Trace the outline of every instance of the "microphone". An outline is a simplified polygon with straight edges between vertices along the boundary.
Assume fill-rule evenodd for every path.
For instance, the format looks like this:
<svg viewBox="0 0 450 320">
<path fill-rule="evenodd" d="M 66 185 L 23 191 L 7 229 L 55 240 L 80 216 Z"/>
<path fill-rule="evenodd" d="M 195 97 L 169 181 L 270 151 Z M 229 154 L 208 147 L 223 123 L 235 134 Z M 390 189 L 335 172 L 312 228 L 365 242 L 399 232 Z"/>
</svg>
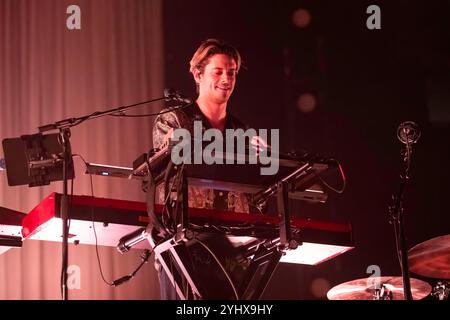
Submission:
<svg viewBox="0 0 450 320">
<path fill-rule="evenodd" d="M 120 239 L 118 244 L 116 248 L 119 252 L 123 254 L 127 252 L 135 245 L 145 240 L 146 240 L 149 235 L 149 233 L 146 228 L 140 228 L 124 236 Z"/>
<path fill-rule="evenodd" d="M 2 170 L 6 170 L 5 158 L 4 160 L 4 158 L 0 158 L 0 171 Z"/>
<path fill-rule="evenodd" d="M 166 101 L 171 101 L 171 100 L 187 104 L 191 104 L 193 102 L 192 99 L 186 97 L 178 91 L 172 88 L 166 88 L 164 91 L 164 96 L 166 99 Z"/>
<path fill-rule="evenodd" d="M 397 132 L 397 136 L 400 141 L 404 144 L 412 144 L 416 143 L 419 139 L 421 135 L 421 131 L 420 130 L 418 124 L 412 121 L 406 121 L 402 123 L 398 126 Z"/>
</svg>

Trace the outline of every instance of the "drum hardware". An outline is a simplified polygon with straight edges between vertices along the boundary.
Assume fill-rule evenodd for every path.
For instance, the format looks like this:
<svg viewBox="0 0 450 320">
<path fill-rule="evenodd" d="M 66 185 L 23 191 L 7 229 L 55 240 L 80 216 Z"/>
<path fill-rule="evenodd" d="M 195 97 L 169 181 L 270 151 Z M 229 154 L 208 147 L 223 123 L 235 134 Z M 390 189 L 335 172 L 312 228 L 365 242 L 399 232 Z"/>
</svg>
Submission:
<svg viewBox="0 0 450 320">
<path fill-rule="evenodd" d="M 433 288 L 431 295 L 436 298 L 436 299 L 441 301 L 450 299 L 449 298 L 450 292 L 450 284 L 449 282 L 439 281 Z"/>
</svg>

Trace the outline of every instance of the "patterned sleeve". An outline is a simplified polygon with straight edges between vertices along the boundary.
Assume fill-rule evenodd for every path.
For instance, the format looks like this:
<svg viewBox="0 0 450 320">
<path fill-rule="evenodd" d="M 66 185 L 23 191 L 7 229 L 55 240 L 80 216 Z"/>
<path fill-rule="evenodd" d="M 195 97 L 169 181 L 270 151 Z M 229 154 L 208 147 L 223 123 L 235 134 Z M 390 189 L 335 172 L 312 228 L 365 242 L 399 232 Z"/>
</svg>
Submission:
<svg viewBox="0 0 450 320">
<path fill-rule="evenodd" d="M 171 131 L 169 130 L 182 127 L 182 124 L 180 123 L 179 116 L 174 112 L 169 112 L 160 115 L 156 118 L 154 123 L 153 130 L 153 148 L 159 148 L 163 143 L 166 138 L 166 135 Z"/>
</svg>

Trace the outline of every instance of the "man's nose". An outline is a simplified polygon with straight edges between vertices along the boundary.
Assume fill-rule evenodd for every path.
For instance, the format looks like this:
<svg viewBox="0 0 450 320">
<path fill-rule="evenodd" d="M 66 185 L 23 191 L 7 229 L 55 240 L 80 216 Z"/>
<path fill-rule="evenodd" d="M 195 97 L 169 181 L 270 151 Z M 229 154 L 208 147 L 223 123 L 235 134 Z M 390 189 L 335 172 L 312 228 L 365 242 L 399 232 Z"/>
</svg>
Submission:
<svg viewBox="0 0 450 320">
<path fill-rule="evenodd" d="M 228 74 L 224 73 L 221 76 L 221 82 L 224 83 L 229 84 L 227 83 L 231 82 L 231 78 Z"/>
</svg>

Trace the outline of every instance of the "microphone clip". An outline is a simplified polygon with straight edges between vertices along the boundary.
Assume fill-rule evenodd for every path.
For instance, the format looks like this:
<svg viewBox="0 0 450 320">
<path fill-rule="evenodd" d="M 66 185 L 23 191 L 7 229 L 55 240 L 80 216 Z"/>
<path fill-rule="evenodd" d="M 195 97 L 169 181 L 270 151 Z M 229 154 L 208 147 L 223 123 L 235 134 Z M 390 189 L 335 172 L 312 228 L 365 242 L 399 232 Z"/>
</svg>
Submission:
<svg viewBox="0 0 450 320">
<path fill-rule="evenodd" d="M 173 101 L 180 102 L 184 104 L 192 104 L 193 100 L 187 97 L 186 97 L 178 91 L 172 88 L 166 88 L 164 91 L 164 96 L 167 102 L 168 101 Z"/>
</svg>

